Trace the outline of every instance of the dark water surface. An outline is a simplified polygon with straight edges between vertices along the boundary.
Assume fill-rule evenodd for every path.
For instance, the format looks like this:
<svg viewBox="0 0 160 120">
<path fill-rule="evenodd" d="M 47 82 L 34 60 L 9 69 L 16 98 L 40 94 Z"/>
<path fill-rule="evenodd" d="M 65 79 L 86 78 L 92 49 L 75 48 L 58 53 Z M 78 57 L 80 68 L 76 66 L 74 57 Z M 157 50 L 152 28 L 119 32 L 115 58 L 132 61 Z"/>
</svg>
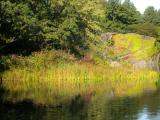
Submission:
<svg viewBox="0 0 160 120">
<path fill-rule="evenodd" d="M 85 100 L 79 96 L 77 97 L 69 103 L 68 104 L 56 107 L 49 106 L 47 107 L 41 106 L 37 106 L 33 104 L 30 102 L 24 102 L 13 104 L 1 102 L 0 105 L 0 120 L 160 120 L 160 91 L 157 91 L 153 93 L 146 93 L 140 96 L 132 97 L 119 97 L 107 98 L 106 95 L 96 98 L 92 98 L 92 100 L 88 101 Z"/>
</svg>

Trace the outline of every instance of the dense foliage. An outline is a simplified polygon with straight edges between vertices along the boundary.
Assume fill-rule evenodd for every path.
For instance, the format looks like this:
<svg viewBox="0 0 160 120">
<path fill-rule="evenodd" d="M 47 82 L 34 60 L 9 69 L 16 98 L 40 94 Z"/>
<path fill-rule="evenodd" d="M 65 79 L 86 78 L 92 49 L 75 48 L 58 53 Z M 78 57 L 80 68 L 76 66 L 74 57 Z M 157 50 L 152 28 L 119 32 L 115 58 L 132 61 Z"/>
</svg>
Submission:
<svg viewBox="0 0 160 120">
<path fill-rule="evenodd" d="M 101 30 L 99 23 L 100 20 L 103 16 L 103 8 L 100 0 L 90 1 L 92 0 L 46 0 L 48 1 L 40 0 L 27 0 L 23 1 L 15 0 L 2 0 L 0 4 L 0 33 L 1 37 L 0 42 L 0 49 L 5 50 L 14 46 L 14 48 L 10 50 L 16 52 L 19 48 L 22 52 L 22 49 L 27 51 L 31 49 L 31 50 L 39 48 L 46 46 L 52 48 L 59 48 L 73 51 L 74 52 L 80 52 L 80 50 L 87 48 L 90 40 L 93 40 L 97 37 L 95 37 Z M 29 46 L 26 45 L 29 44 Z"/>
<path fill-rule="evenodd" d="M 120 0 L 108 0 L 106 7 L 106 25 L 105 27 L 107 31 L 122 32 L 127 32 L 126 30 L 128 25 L 131 25 L 137 23 L 140 16 L 140 14 L 137 10 L 133 3 L 131 2 L 129 1 L 131 0 L 125 0 L 122 4 Z"/>
<path fill-rule="evenodd" d="M 93 47 L 99 43 L 99 35 L 103 32 L 134 32 L 159 38 L 160 14 L 160 10 L 157 10 L 150 6 L 145 11 L 142 16 L 137 10 L 133 3 L 129 0 L 125 0 L 123 3 L 119 0 L 61 0 L 1 0 L 0 5 L 0 54 L 12 53 L 29 54 L 33 51 L 43 49 L 60 49 L 65 50 L 79 56 L 83 55 L 85 51 Z"/>
</svg>

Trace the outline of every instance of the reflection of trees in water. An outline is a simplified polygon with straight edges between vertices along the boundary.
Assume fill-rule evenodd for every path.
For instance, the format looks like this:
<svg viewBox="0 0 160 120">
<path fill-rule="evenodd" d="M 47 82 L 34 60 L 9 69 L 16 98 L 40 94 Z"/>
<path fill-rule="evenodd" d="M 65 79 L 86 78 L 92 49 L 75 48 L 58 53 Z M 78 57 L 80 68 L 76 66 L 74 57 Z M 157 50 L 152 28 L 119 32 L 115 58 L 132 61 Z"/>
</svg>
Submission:
<svg viewBox="0 0 160 120">
<path fill-rule="evenodd" d="M 141 103 L 139 104 L 144 104 L 147 108 L 149 113 L 153 113 L 151 114 L 156 115 L 158 112 L 159 114 L 160 106 L 160 91 L 159 91 L 155 92 L 155 93 L 150 95 L 146 95 L 141 98 Z"/>
<path fill-rule="evenodd" d="M 139 116 L 137 115 L 145 109 L 143 108 L 147 108 L 147 111 L 153 115 L 155 115 L 159 112 L 160 108 L 159 109 L 160 101 L 160 93 L 158 92 L 156 92 L 156 93 L 148 95 L 145 95 L 141 97 L 127 98 L 129 97 L 123 98 L 119 98 L 112 100 L 105 105 L 106 107 L 106 113 L 109 119 L 107 120 L 134 120 Z"/>
<path fill-rule="evenodd" d="M 135 98 L 131 98 L 125 97 L 127 98 L 122 98 L 114 99 L 110 101 L 105 105 L 106 107 L 106 112 L 107 116 L 106 117 L 108 116 L 108 120 L 132 120 L 136 118 L 136 114 L 138 113 L 139 107 L 138 100 Z"/>
<path fill-rule="evenodd" d="M 139 113 L 143 112 L 144 108 L 146 108 L 148 112 L 153 114 L 149 114 L 149 117 L 156 116 L 158 113 L 160 109 L 160 92 L 154 92 L 156 93 L 152 93 L 137 97 L 128 97 L 107 99 L 107 95 L 102 97 L 94 98 L 88 103 L 80 96 L 75 97 L 75 99 L 71 101 L 73 102 L 67 104 L 63 106 L 53 107 L 37 107 L 32 104 L 33 103 L 27 102 L 19 103 L 15 105 L 7 104 L 2 104 L 1 102 L 0 109 L 0 116 L 1 120 L 134 120 L 138 118 Z"/>
<path fill-rule="evenodd" d="M 41 120 L 46 113 L 47 112 L 43 109 L 39 109 L 39 107 L 36 107 L 32 105 L 33 104 L 29 102 L 25 102 L 19 103 L 15 105 L 7 103 L 8 104 L 2 104 L 2 101 L 0 104 L 1 104 L 0 107 L 0 119 L 3 120 Z"/>
</svg>

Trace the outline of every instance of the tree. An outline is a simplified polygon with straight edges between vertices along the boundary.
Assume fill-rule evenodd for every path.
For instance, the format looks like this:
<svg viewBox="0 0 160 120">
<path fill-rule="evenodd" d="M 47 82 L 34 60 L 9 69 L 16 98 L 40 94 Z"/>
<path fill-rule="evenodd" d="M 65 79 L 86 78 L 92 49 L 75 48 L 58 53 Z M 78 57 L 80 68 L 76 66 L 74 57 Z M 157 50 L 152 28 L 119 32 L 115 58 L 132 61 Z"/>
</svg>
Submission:
<svg viewBox="0 0 160 120">
<path fill-rule="evenodd" d="M 154 10 L 156 9 L 152 6 L 150 6 L 146 8 L 144 13 L 143 18 L 144 22 L 156 24 L 157 22 L 157 10 Z"/>
<path fill-rule="evenodd" d="M 159 28 L 153 24 L 151 23 L 139 23 L 141 24 L 137 24 L 129 26 L 131 28 L 129 28 L 132 32 L 136 32 L 136 33 L 149 36 L 156 37 L 157 37 L 159 30 Z"/>
<path fill-rule="evenodd" d="M 24 44 L 28 41 L 39 41 L 43 40 L 42 28 L 39 23 L 40 23 L 33 12 L 28 6 L 27 4 L 19 3 L 18 4 L 14 2 L 6 1 L 1 1 L 0 6 L 0 37 L 1 42 L 4 45 L 12 43 L 17 42 Z"/>
<path fill-rule="evenodd" d="M 159 27 L 160 25 L 160 8 L 157 12 L 157 14 L 156 17 L 157 15 L 156 23 Z"/>
<path fill-rule="evenodd" d="M 35 43 L 40 48 L 44 46 L 51 49 L 53 48 L 60 49 L 64 49 L 68 51 L 79 53 L 83 50 L 90 47 L 97 39 L 97 35 L 101 32 L 102 28 L 101 27 L 101 19 L 104 17 L 103 0 L 45 0 L 25 0 L 21 1 L 17 0 L 3 0 L 0 4 L 0 36 L 0 47 L 1 51 L 5 47 L 4 51 L 11 48 L 11 44 L 15 43 L 17 44 L 11 51 L 16 48 L 21 48 L 20 50 L 24 49 L 24 51 L 28 51 L 27 47 L 28 48 Z M 27 43 L 32 43 L 26 47 Z M 8 46 L 7 49 L 5 46 Z"/>
<path fill-rule="evenodd" d="M 106 18 L 107 22 L 106 26 L 107 30 L 112 31 L 116 31 L 120 32 L 125 31 L 128 25 L 135 24 L 138 20 L 140 16 L 140 14 L 137 10 L 133 3 L 131 2 L 129 1 L 131 0 L 125 0 L 122 4 L 120 0 L 110 0 L 107 2 L 106 9 Z"/>
<path fill-rule="evenodd" d="M 138 12 L 136 7 L 134 5 L 130 0 L 125 0 L 122 5 L 124 7 L 124 11 L 123 12 L 125 13 L 125 17 L 123 18 L 127 18 L 125 20 L 127 21 L 127 25 L 135 24 L 138 23 L 141 16 L 139 12 Z"/>
</svg>

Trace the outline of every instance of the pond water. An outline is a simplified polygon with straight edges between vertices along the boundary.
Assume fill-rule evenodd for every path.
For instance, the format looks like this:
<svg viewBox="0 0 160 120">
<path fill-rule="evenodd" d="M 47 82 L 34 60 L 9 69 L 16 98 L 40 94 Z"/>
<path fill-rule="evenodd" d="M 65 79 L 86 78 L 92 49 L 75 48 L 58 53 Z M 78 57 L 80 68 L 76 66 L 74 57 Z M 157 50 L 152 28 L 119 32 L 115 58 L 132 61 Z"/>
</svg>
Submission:
<svg viewBox="0 0 160 120">
<path fill-rule="evenodd" d="M 94 97 L 90 100 L 87 101 L 80 96 L 75 97 L 71 102 L 56 107 L 52 106 L 43 106 L 32 104 L 33 103 L 28 101 L 24 102 L 21 102 L 14 104 L 4 102 L 0 101 L 0 120 L 160 120 L 160 91 L 158 90 L 154 92 L 149 91 L 140 96 L 120 97 L 112 97 L 108 98 L 107 95 L 101 95 L 98 97 Z"/>
</svg>

